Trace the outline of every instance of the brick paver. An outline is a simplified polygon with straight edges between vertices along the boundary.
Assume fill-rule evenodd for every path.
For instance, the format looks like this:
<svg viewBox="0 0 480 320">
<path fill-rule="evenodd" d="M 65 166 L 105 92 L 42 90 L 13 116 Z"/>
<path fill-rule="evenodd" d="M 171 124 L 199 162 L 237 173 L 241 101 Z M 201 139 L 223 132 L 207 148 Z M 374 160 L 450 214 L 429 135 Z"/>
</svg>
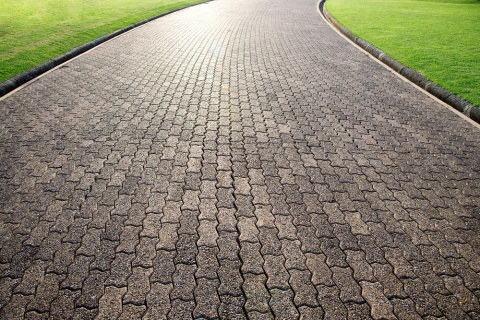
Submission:
<svg viewBox="0 0 480 320">
<path fill-rule="evenodd" d="M 183 319 L 187 318 L 262 319 L 369 319 L 478 319 L 480 315 L 480 130 L 392 74 L 340 37 L 320 18 L 313 0 L 217 0 L 163 17 L 107 43 L 71 61 L 0 102 L 0 309 L 0 318 L 57 319 Z"/>
</svg>

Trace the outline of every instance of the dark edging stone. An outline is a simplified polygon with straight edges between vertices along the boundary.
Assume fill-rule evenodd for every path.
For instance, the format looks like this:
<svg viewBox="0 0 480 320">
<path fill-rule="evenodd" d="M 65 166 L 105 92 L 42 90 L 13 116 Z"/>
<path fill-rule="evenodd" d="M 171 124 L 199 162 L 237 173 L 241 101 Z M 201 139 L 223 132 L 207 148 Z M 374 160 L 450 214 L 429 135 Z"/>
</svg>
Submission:
<svg viewBox="0 0 480 320">
<path fill-rule="evenodd" d="M 480 124 L 480 109 L 467 101 L 452 93 L 429 80 L 420 74 L 394 59 L 379 49 L 363 39 L 357 36 L 348 29 L 342 25 L 326 10 L 325 5 L 326 0 L 322 0 L 320 3 L 320 12 L 331 24 L 348 38 L 377 59 L 385 64 L 405 78 L 454 108 L 476 122 Z"/>
<path fill-rule="evenodd" d="M 474 107 L 470 109 L 470 113 L 469 117 L 478 123 L 480 123 L 480 109 L 475 107 Z"/>
<path fill-rule="evenodd" d="M 134 24 L 118 30 L 110 34 L 98 38 L 74 49 L 37 67 L 35 67 L 27 71 L 13 77 L 0 84 L 0 98 L 5 95 L 14 90 L 33 79 L 54 68 L 80 55 L 109 40 L 133 29 L 152 21 L 169 14 L 176 12 L 180 10 L 207 2 L 212 1 L 212 0 L 203 1 L 203 2 L 180 8 L 146 19 Z"/>
</svg>

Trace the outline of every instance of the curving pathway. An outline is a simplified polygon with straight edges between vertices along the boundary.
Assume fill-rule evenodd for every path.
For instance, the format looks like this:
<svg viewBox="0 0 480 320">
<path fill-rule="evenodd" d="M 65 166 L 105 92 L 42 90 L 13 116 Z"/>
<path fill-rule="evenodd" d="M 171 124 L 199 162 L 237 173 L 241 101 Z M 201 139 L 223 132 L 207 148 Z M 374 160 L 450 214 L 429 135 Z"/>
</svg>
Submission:
<svg viewBox="0 0 480 320">
<path fill-rule="evenodd" d="M 480 130 L 388 71 L 335 33 L 320 17 L 314 0 L 218 0 L 171 14 L 117 38 L 81 56 L 0 101 L 0 319 L 186 319 L 190 318 L 257 319 L 438 319 L 479 319 L 480 311 Z"/>
</svg>

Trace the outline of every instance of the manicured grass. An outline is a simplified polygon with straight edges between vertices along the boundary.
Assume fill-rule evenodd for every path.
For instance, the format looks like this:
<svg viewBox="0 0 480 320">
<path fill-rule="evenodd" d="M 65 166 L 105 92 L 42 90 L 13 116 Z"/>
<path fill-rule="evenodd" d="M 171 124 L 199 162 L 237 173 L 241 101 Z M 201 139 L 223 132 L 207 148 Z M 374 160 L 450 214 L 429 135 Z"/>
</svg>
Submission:
<svg viewBox="0 0 480 320">
<path fill-rule="evenodd" d="M 394 58 L 415 70 L 450 91 L 457 94 L 476 105 L 480 107 L 480 0 L 327 0 L 327 9 L 338 21 L 356 34 L 379 48 Z"/>
<path fill-rule="evenodd" d="M 17 74 L 43 63 L 87 42 L 132 24 L 159 14 L 192 4 L 201 2 L 205 0 L 0 0 L 0 83 Z"/>
</svg>

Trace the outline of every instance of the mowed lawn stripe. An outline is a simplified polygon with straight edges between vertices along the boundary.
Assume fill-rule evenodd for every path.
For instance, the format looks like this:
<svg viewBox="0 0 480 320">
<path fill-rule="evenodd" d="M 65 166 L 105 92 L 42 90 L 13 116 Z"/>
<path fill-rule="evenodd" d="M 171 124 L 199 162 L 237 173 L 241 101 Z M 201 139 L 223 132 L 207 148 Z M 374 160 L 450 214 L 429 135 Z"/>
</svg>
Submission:
<svg viewBox="0 0 480 320">
<path fill-rule="evenodd" d="M 376 46 L 397 60 L 417 71 L 429 79 L 480 107 L 480 0 L 327 0 L 327 9 L 337 20 L 357 35 Z"/>
<path fill-rule="evenodd" d="M 30 69 L 58 56 L 94 39 L 148 18 L 183 7 L 205 1 L 206 0 L 0 0 L 0 83 L 20 73 Z"/>
</svg>

